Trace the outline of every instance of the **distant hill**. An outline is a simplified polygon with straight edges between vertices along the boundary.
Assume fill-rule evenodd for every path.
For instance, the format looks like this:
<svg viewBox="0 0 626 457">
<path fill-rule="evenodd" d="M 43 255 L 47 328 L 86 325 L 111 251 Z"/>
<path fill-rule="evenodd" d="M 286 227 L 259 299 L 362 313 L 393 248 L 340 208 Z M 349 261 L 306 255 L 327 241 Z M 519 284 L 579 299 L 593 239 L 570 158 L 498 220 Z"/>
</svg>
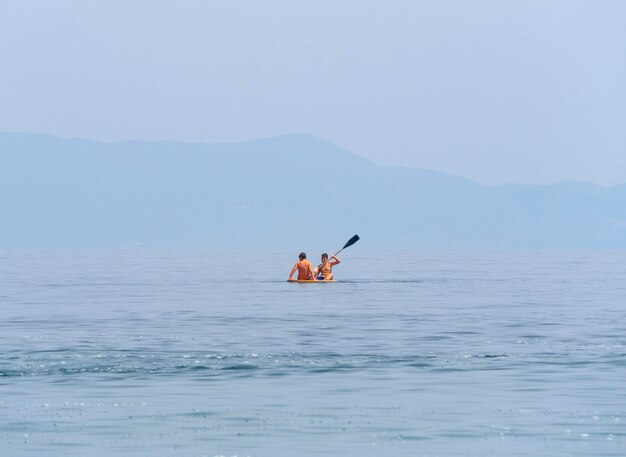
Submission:
<svg viewBox="0 0 626 457">
<path fill-rule="evenodd" d="M 378 166 L 311 135 L 292 135 L 231 144 L 212 144 L 133 141 L 105 143 L 79 139 L 61 139 L 45 135 L 2 133 L 0 137 L 0 247 L 118 247 L 139 245 L 149 247 L 202 247 L 283 248 L 296 249 L 317 242 L 325 246 L 339 245 L 356 232 L 369 247 L 409 248 L 626 247 L 626 185 L 606 188 L 585 183 L 566 182 L 549 186 L 508 185 L 488 188 L 468 180 L 429 170 Z"/>
</svg>

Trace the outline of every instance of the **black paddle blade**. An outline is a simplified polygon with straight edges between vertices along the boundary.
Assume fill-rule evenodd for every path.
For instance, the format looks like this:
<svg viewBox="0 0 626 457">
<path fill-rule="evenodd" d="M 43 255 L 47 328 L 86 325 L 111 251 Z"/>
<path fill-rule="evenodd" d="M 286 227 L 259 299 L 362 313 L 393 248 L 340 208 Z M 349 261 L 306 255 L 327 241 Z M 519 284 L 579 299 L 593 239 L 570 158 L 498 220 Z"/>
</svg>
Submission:
<svg viewBox="0 0 626 457">
<path fill-rule="evenodd" d="M 355 235 L 343 246 L 342 250 L 354 244 L 360 239 L 358 235 Z"/>
</svg>

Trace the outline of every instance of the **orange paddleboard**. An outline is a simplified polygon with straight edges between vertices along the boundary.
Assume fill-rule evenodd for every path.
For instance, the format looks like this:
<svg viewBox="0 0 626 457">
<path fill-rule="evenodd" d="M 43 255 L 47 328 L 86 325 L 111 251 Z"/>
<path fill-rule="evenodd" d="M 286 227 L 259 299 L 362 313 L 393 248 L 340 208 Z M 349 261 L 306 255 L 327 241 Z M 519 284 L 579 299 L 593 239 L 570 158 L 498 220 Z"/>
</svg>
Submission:
<svg viewBox="0 0 626 457">
<path fill-rule="evenodd" d="M 334 283 L 338 281 L 334 280 L 301 280 L 291 279 L 293 280 L 288 280 L 288 282 L 297 283 Z"/>
</svg>

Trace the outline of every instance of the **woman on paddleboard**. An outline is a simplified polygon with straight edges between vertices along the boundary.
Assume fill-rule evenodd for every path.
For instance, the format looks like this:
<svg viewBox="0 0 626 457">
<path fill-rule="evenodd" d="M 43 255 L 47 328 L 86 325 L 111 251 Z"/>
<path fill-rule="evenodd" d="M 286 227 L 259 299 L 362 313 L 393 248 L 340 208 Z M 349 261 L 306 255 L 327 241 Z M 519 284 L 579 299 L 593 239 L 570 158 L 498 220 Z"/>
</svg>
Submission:
<svg viewBox="0 0 626 457">
<path fill-rule="evenodd" d="M 332 267 L 342 262 L 334 254 L 330 257 L 335 260 L 329 261 L 328 253 L 323 253 L 321 256 L 322 263 L 314 270 L 314 275 L 317 280 L 332 280 L 333 278 Z"/>
</svg>

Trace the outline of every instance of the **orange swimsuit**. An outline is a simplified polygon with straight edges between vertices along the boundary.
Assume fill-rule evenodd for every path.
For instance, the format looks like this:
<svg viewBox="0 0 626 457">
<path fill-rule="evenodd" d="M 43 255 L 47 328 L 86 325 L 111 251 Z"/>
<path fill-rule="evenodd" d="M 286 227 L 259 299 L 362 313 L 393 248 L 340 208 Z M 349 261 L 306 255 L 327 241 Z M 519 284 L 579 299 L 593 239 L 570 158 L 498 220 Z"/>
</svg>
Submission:
<svg viewBox="0 0 626 457">
<path fill-rule="evenodd" d="M 327 261 L 326 263 L 322 264 L 318 267 L 318 277 L 321 277 L 325 279 L 332 279 L 332 266 L 331 262 Z"/>
</svg>

